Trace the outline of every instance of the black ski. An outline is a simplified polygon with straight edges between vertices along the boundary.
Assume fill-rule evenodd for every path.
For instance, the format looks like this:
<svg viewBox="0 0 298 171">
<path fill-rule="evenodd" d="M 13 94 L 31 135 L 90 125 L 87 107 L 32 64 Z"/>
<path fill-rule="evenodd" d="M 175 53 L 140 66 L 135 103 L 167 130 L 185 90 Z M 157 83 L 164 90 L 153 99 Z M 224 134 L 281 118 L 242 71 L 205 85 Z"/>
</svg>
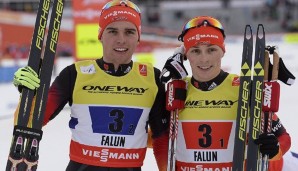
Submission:
<svg viewBox="0 0 298 171">
<path fill-rule="evenodd" d="M 245 29 L 243 47 L 241 67 L 240 80 L 239 94 L 237 114 L 236 124 L 236 128 L 234 144 L 233 168 L 233 171 L 243 171 L 244 166 L 245 154 L 247 134 L 247 126 L 249 111 L 251 80 L 252 55 L 253 51 L 253 39 L 252 30 L 250 25 L 246 25 Z"/>
<path fill-rule="evenodd" d="M 246 171 L 259 171 L 259 162 L 263 159 L 259 151 L 259 147 L 253 141 L 258 138 L 261 130 L 261 125 L 262 109 L 263 99 L 264 73 L 264 67 L 265 45 L 265 31 L 263 25 L 259 23 L 257 30 L 256 42 L 255 47 L 255 55 L 254 62 L 253 77 L 251 89 L 250 108 L 249 126 L 247 156 Z"/>
<path fill-rule="evenodd" d="M 64 0 L 54 0 L 52 7 L 52 12 L 48 32 L 46 45 L 44 49 L 43 61 L 42 59 L 43 42 L 46 31 L 48 16 L 51 6 L 51 0 L 40 0 L 39 7 L 37 13 L 36 21 L 32 39 L 28 62 L 28 65 L 39 74 L 40 80 L 40 87 L 36 92 L 26 88 L 22 89 L 20 102 L 17 114 L 15 119 L 16 121 L 14 128 L 13 136 L 9 155 L 6 168 L 6 171 L 13 171 L 11 170 L 23 171 L 27 170 L 34 171 L 37 169 L 39 143 L 42 137 L 42 131 L 41 129 L 44 116 L 44 112 L 47 99 L 47 95 L 50 83 L 56 50 L 64 5 Z M 32 110 L 34 112 L 31 114 L 30 114 Z"/>
</svg>

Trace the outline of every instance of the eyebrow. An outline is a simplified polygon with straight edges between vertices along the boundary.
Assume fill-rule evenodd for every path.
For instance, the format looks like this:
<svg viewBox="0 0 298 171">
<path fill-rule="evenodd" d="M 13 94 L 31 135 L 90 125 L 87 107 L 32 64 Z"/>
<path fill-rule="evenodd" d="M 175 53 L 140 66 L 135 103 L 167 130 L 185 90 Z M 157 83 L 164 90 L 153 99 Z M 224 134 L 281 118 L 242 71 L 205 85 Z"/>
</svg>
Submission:
<svg viewBox="0 0 298 171">
<path fill-rule="evenodd" d="M 137 30 L 133 28 L 126 28 L 125 30 L 129 31 L 133 31 L 136 32 Z"/>
<path fill-rule="evenodd" d="M 126 31 L 131 31 L 135 32 L 138 31 L 134 28 L 125 28 Z M 105 29 L 110 30 L 120 30 L 118 28 L 112 27 L 108 27 Z"/>
<path fill-rule="evenodd" d="M 206 45 L 209 47 L 216 45 L 214 44 L 208 44 L 210 45 Z"/>
</svg>

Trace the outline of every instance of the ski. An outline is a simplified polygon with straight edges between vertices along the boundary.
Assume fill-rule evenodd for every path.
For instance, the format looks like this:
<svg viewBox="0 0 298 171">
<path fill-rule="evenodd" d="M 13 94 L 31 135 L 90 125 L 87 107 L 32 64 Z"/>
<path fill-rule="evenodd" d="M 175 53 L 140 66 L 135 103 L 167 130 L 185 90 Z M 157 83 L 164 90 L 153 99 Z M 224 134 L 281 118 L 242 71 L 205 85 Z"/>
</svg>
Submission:
<svg viewBox="0 0 298 171">
<path fill-rule="evenodd" d="M 257 30 L 256 40 L 255 47 L 255 53 L 253 73 L 253 78 L 251 84 L 251 91 L 249 119 L 248 135 L 247 156 L 246 171 L 259 171 L 259 164 L 262 159 L 262 157 L 259 151 L 259 147 L 253 141 L 258 138 L 261 131 L 262 106 L 263 104 L 264 71 L 265 41 L 265 31 L 263 25 L 259 23 Z"/>
<path fill-rule="evenodd" d="M 246 25 L 245 29 L 243 47 L 241 67 L 240 80 L 239 94 L 237 114 L 236 124 L 236 128 L 234 144 L 233 167 L 233 171 L 243 171 L 244 166 L 245 154 L 247 135 L 247 126 L 249 111 L 250 90 L 251 84 L 251 71 L 252 63 L 253 43 L 253 39 L 252 30 L 250 25 Z"/>
<path fill-rule="evenodd" d="M 178 128 L 178 109 L 171 111 L 170 124 L 169 142 L 168 157 L 168 162 L 167 171 L 173 171 L 175 170 L 176 160 L 175 156 L 176 154 L 176 149 L 177 143 L 176 143 Z"/>
<path fill-rule="evenodd" d="M 36 92 L 27 88 L 23 88 L 22 91 L 19 106 L 15 116 L 15 123 L 12 141 L 6 167 L 6 171 L 33 171 L 37 170 L 39 143 L 42 137 L 42 131 L 41 129 L 44 116 L 45 107 L 47 99 L 47 95 L 51 79 L 52 72 L 60 28 L 64 4 L 64 0 L 54 0 L 54 3 L 49 0 L 40 0 L 30 49 L 28 61 L 28 65 L 39 74 L 40 81 L 40 88 L 38 88 Z M 48 31 L 47 40 L 44 50 L 43 47 L 44 37 L 46 33 L 46 28 L 51 5 L 52 3 L 52 11 Z M 44 51 L 44 58 L 41 57 L 42 51 Z"/>
<path fill-rule="evenodd" d="M 168 154 L 168 158 L 167 171 L 175 171 L 176 165 L 176 154 L 177 140 L 178 128 L 179 110 L 184 108 L 184 103 L 186 96 L 187 83 L 183 80 L 179 80 L 175 79 L 173 80 L 167 84 L 166 99 L 166 109 L 171 112 L 170 122 L 169 131 L 169 139 Z"/>
</svg>

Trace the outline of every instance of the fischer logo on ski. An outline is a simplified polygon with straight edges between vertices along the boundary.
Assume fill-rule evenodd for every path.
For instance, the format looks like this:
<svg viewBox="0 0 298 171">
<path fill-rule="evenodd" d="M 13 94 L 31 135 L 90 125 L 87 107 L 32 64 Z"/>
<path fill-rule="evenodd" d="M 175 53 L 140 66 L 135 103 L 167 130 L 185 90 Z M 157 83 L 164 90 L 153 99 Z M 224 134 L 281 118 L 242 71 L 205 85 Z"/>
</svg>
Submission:
<svg viewBox="0 0 298 171">
<path fill-rule="evenodd" d="M 264 62 L 265 46 L 265 33 L 263 25 L 259 23 L 257 30 L 256 40 L 255 44 L 255 48 L 254 65 L 252 66 L 253 39 L 252 30 L 250 25 L 247 25 L 245 29 L 243 48 L 241 69 L 238 105 L 236 124 L 236 130 L 234 144 L 233 171 L 257 171 L 260 158 L 261 158 L 258 147 L 253 141 L 258 138 L 261 130 L 262 107 L 263 103 Z"/>
<path fill-rule="evenodd" d="M 39 143 L 42 138 L 42 124 L 44 116 L 46 101 L 47 103 L 47 95 L 50 83 L 56 50 L 64 5 L 64 0 L 46 0 L 40 0 L 30 49 L 28 61 L 28 65 L 37 73 L 39 74 L 40 82 L 40 88 L 35 91 L 25 88 L 22 89 L 21 98 L 15 121 L 13 136 L 8 159 L 6 167 L 6 171 L 36 171 L 39 156 L 38 152 L 39 148 Z M 48 19 L 48 15 L 52 4 L 52 10 L 45 48 L 43 49 L 43 43 Z M 41 55 L 42 50 L 44 50 L 43 58 Z"/>
<path fill-rule="evenodd" d="M 254 140 L 258 138 L 261 131 L 261 127 L 263 96 L 264 69 L 265 47 L 265 31 L 263 25 L 259 23 L 257 30 L 256 40 L 255 47 L 255 52 L 254 63 L 253 74 L 251 90 L 250 111 L 248 133 L 248 138 L 246 167 L 246 171 L 258 171 L 259 165 L 261 159 L 261 155 L 259 151 L 259 146 L 254 143 Z"/>
<path fill-rule="evenodd" d="M 252 62 L 253 42 L 253 38 L 251 26 L 247 25 L 245 28 L 243 47 L 241 67 L 239 93 L 237 114 L 236 123 L 236 128 L 234 144 L 233 170 L 234 171 L 243 171 L 244 165 L 246 144 L 247 134 L 247 125 L 249 113 L 250 94 L 251 82 L 251 72 Z"/>
</svg>

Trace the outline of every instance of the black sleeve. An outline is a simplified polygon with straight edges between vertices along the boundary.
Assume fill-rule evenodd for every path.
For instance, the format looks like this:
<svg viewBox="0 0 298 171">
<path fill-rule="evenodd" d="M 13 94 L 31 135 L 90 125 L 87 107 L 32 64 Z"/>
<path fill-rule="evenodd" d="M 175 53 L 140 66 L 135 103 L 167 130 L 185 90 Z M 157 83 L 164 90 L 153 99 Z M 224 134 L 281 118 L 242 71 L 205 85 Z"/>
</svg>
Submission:
<svg viewBox="0 0 298 171">
<path fill-rule="evenodd" d="M 166 110 L 166 100 L 165 85 L 161 83 L 159 77 L 160 73 L 161 73 L 159 69 L 155 68 L 154 67 L 155 80 L 158 87 L 158 92 L 154 103 L 149 115 L 149 125 L 152 131 L 152 137 L 154 138 L 159 136 L 165 133 L 168 133 L 169 119 L 170 115 L 169 111 Z"/>
<path fill-rule="evenodd" d="M 50 120 L 56 117 L 68 102 L 71 107 L 72 103 L 72 95 L 74 87 L 76 76 L 77 74 L 74 63 L 73 65 L 68 66 L 61 71 L 57 77 L 56 77 L 51 86 L 49 92 L 47 105 L 46 114 L 49 118 L 48 119 Z"/>
<path fill-rule="evenodd" d="M 285 128 L 278 117 L 277 116 L 275 113 L 272 120 L 272 133 L 277 137 L 281 136 L 282 134 L 287 133 L 286 129 Z"/>
</svg>

